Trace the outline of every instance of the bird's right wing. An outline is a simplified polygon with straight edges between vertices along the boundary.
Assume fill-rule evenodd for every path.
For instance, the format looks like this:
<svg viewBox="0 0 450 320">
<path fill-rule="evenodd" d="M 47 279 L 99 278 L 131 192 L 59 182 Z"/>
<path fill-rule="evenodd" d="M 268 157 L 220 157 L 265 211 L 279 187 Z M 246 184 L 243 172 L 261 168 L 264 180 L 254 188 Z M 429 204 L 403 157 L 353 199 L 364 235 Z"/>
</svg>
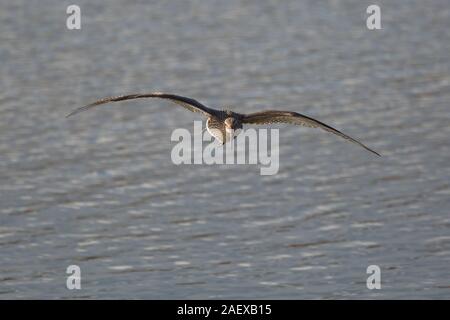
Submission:
<svg viewBox="0 0 450 320">
<path fill-rule="evenodd" d="M 172 94 L 157 92 L 145 94 L 134 94 L 111 97 L 107 97 L 82 107 L 76 109 L 66 116 L 68 117 L 76 114 L 90 109 L 96 106 L 104 104 L 111 102 L 115 102 L 134 99 L 147 98 L 155 98 L 166 99 L 171 101 L 185 108 L 190 111 L 194 112 L 198 112 L 202 113 L 207 116 L 211 116 L 216 114 L 215 110 L 207 107 L 196 100 L 190 98 Z"/>
<path fill-rule="evenodd" d="M 359 145 L 369 151 L 379 156 L 382 156 L 375 151 L 369 148 L 360 142 L 332 127 L 315 119 L 309 117 L 296 112 L 286 111 L 265 111 L 248 114 L 243 116 L 242 123 L 253 124 L 261 124 L 284 123 L 299 125 L 307 127 L 316 128 L 320 128 L 326 131 L 330 132 L 354 143 Z"/>
</svg>

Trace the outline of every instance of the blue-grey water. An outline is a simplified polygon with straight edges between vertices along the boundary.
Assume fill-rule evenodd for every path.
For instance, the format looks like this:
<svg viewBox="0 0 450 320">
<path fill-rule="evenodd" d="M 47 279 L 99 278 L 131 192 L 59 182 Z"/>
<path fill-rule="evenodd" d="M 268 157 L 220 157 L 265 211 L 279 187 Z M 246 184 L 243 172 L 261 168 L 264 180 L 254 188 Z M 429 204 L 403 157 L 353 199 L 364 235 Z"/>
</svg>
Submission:
<svg viewBox="0 0 450 320">
<path fill-rule="evenodd" d="M 367 7 L 373 2 L 356 0 L 304 1 L 198 1 L 93 1 L 1 1 L 0 7 L 0 299 L 114 298 L 187 299 L 206 298 L 341 299 L 450 298 L 450 6 L 448 0 L 414 1 L 376 1 L 381 8 L 382 30 L 366 29 Z M 249 112 L 265 109 L 292 110 L 315 117 L 359 139 L 384 155 L 380 158 L 351 143 L 317 129 L 280 125 L 280 171 L 275 176 L 261 176 L 257 165 L 173 165 L 170 156 L 174 143 L 170 139 L 173 128 L 191 129 L 199 116 L 164 101 L 134 101 L 106 106 L 66 119 L 68 111 L 105 96 L 157 90 L 191 96 L 211 106 L 232 106 L 236 111 Z M 81 30 L 66 29 L 66 6 L 76 3 L 81 7 Z M 66 269 L 70 264 L 81 267 L 81 290 L 66 289 Z M 381 289 L 368 290 L 366 283 L 368 265 L 378 265 L 381 270 Z"/>
</svg>

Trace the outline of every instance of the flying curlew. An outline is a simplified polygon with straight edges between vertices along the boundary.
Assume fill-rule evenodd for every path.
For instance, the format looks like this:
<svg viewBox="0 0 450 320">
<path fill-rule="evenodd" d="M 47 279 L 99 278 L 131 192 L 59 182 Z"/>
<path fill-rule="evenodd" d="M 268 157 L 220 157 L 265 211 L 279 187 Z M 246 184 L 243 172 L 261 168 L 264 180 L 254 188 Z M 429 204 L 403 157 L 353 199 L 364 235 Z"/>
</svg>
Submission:
<svg viewBox="0 0 450 320">
<path fill-rule="evenodd" d="M 242 114 L 227 110 L 218 110 L 208 107 L 193 99 L 173 94 L 156 92 L 145 94 L 135 94 L 112 97 L 108 97 L 79 108 L 67 115 L 68 117 L 106 103 L 143 98 L 154 98 L 167 99 L 193 112 L 199 112 L 207 117 L 206 128 L 211 135 L 223 144 L 227 143 L 235 137 L 239 129 L 242 129 L 243 124 L 253 124 L 258 125 L 263 124 L 284 123 L 304 126 L 314 128 L 319 128 L 337 135 L 358 145 L 379 156 L 380 154 L 356 140 L 334 128 L 326 124 L 314 119 L 296 112 L 270 110 L 247 114 Z"/>
</svg>

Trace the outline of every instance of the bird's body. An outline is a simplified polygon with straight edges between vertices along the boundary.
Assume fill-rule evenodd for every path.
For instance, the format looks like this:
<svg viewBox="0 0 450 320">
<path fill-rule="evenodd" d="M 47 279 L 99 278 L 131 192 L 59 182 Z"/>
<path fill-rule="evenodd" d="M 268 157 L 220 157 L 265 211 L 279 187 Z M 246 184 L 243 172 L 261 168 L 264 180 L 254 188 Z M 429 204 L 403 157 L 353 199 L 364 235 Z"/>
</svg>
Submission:
<svg viewBox="0 0 450 320">
<path fill-rule="evenodd" d="M 221 110 L 216 115 L 208 117 L 206 123 L 206 127 L 209 133 L 216 139 L 223 144 L 224 144 L 234 139 L 238 134 L 240 129 L 242 129 L 241 115 L 233 112 L 229 110 Z"/>
<path fill-rule="evenodd" d="M 110 102 L 115 102 L 133 99 L 146 98 L 156 98 L 167 99 L 193 112 L 199 112 L 207 117 L 206 127 L 209 133 L 215 138 L 223 144 L 232 140 L 243 126 L 243 124 L 254 124 L 258 125 L 262 124 L 285 123 L 298 125 L 315 128 L 317 127 L 337 135 L 361 146 L 367 150 L 379 156 L 381 155 L 360 142 L 322 122 L 296 112 L 271 110 L 247 114 L 238 113 L 228 110 L 218 110 L 208 107 L 193 99 L 177 95 L 158 92 L 144 94 L 136 94 L 105 98 L 75 110 L 66 117 L 68 117 L 96 106 Z"/>
</svg>

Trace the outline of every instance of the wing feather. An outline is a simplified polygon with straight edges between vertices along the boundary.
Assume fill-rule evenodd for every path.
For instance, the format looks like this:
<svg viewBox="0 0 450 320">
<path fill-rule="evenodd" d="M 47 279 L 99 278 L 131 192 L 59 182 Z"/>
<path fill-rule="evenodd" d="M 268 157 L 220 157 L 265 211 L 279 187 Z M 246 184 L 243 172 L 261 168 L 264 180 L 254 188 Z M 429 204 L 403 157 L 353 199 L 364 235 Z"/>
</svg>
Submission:
<svg viewBox="0 0 450 320">
<path fill-rule="evenodd" d="M 304 126 L 314 128 L 320 128 L 326 131 L 330 132 L 354 143 L 359 145 L 365 149 L 379 156 L 382 156 L 380 154 L 364 145 L 364 144 L 358 141 L 336 129 L 324 123 L 317 120 L 301 114 L 295 112 L 285 111 L 278 111 L 268 110 L 270 111 L 265 111 L 244 115 L 241 123 L 252 124 L 265 124 L 284 123 Z"/>
<path fill-rule="evenodd" d="M 144 98 L 155 98 L 166 99 L 171 101 L 185 108 L 190 111 L 194 112 L 198 112 L 202 113 L 207 116 L 215 115 L 216 111 L 213 109 L 207 107 L 196 100 L 190 98 L 172 94 L 157 92 L 142 94 L 134 94 L 111 97 L 104 98 L 82 107 L 76 109 L 67 115 L 66 118 L 76 114 L 90 109 L 99 105 L 105 104 L 111 102 L 117 102 L 127 100 L 137 99 Z"/>
</svg>

